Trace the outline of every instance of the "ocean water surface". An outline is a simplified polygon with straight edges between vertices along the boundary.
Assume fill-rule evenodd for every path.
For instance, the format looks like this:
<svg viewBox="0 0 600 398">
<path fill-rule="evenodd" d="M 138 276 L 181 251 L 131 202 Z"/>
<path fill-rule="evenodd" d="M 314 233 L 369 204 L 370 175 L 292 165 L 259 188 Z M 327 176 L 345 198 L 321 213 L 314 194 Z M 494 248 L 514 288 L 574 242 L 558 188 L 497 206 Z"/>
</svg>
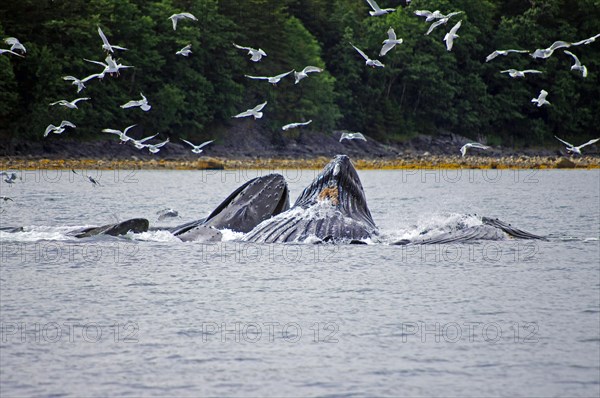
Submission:
<svg viewBox="0 0 600 398">
<path fill-rule="evenodd" d="M 80 171 L 101 181 L 99 188 L 67 170 L 17 171 L 22 179 L 11 185 L 0 182 L 0 195 L 14 199 L 0 202 L 0 227 L 24 226 L 23 232 L 0 232 L 0 390 L 1 396 L 350 396 L 600 396 L 600 170 L 358 170 L 373 217 L 381 230 L 382 242 L 365 245 L 255 244 L 238 242 L 240 235 L 226 230 L 220 243 L 181 242 L 165 231 L 76 239 L 65 233 L 83 226 L 101 225 L 136 217 L 149 218 L 151 226 L 172 226 L 207 216 L 233 189 L 254 177 L 276 171 L 286 176 L 293 201 L 319 170 L 240 170 L 218 171 Z M 415 237 L 424 231 L 443 230 L 459 222 L 478 222 L 480 216 L 496 217 L 526 231 L 548 237 L 545 241 L 508 240 L 422 246 L 391 246 L 388 242 Z M 180 216 L 157 221 L 157 212 L 172 207 Z"/>
</svg>

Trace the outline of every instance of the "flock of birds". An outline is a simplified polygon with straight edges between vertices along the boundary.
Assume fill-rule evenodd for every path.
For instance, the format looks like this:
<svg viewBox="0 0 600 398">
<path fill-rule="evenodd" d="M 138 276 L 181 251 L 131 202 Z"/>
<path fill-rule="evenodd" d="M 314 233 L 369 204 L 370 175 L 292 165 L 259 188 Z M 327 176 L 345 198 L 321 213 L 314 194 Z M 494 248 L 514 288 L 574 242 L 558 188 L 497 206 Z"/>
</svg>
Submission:
<svg viewBox="0 0 600 398">
<path fill-rule="evenodd" d="M 118 76 L 121 69 L 133 68 L 133 66 L 122 64 L 112 57 L 116 50 L 127 51 L 125 47 L 111 44 L 99 26 L 98 33 L 102 41 L 102 49 L 107 53 L 104 62 L 86 59 L 84 61 L 102 66 L 102 70 L 81 79 L 71 76 L 64 76 L 62 80 L 69 81 L 77 87 L 77 94 L 85 89 L 85 84 L 95 79 L 102 79 L 107 75 Z M 512 53 L 530 54 L 531 58 L 548 59 L 556 50 L 593 43 L 600 35 L 572 43 L 558 40 L 545 49 L 537 49 L 532 53 L 527 50 L 512 49 L 496 50 L 486 57 L 485 62 L 489 62 L 499 56 L 506 56 Z M 159 135 L 157 134 L 137 140 L 127 135 L 128 131 L 137 125 L 133 124 L 122 130 L 104 128 L 102 132 L 119 136 L 121 143 L 131 142 L 137 149 L 147 148 L 153 155 L 170 142 L 170 138 L 155 144 L 145 143 Z M 309 65 L 299 71 L 293 69 L 274 76 L 260 76 L 244 75 L 247 79 L 264 80 L 275 86 L 282 80 L 293 73 L 296 85 L 311 74 L 324 72 L 322 68 Z M 462 14 L 462 10 L 445 14 L 440 11 L 417 10 L 413 13 L 431 24 L 424 35 L 428 35 L 439 26 L 446 25 L 452 17 Z M 398 37 L 391 26 L 379 52 L 380 57 L 386 56 L 395 46 L 403 43 L 403 39 Z M 6 53 L 21 57 L 25 55 L 26 49 L 18 39 L 10 37 L 3 41 L 11 47 L 7 49 L 0 49 L 0 54 Z M 463 23 L 460 19 L 443 37 L 447 51 L 452 51 L 456 39 L 460 37 L 457 33 Z M 232 117 L 235 118 L 252 117 L 257 120 L 263 117 L 263 110 L 267 104 L 267 100 Z M 252 62 L 260 62 L 268 54 L 263 50 L 232 43 L 236 48 L 246 51 Z M 44 138 L 51 134 L 61 134 L 68 128 L 77 128 L 73 123 L 64 120 L 57 126 L 51 124 L 45 129 Z M 151 109 L 148 99 L 141 93 L 141 100 L 131 100 L 119 107 L 125 109 L 139 107 L 144 113 Z M 528 74 L 540 74 L 544 72 L 534 69 L 521 70 L 513 69 L 499 71 L 513 78 L 524 78 Z M 375 17 L 394 12 L 394 8 L 381 8 L 375 0 L 365 0 L 371 8 L 370 15 Z M 63 99 L 50 103 L 50 106 L 63 106 L 70 109 L 78 109 L 78 102 L 91 100 L 88 96 L 69 101 Z M 584 79 L 588 74 L 587 66 L 581 64 L 577 56 L 568 50 L 562 50 L 574 60 L 571 70 L 580 72 Z M 361 49 L 350 43 L 365 61 L 365 65 L 374 68 L 384 68 L 385 66 L 380 60 L 372 59 Z M 197 21 L 196 17 L 187 11 L 171 15 L 168 19 L 172 21 L 173 30 L 177 29 L 178 21 L 185 20 Z M 568 152 L 581 154 L 581 148 L 597 142 L 600 138 L 591 140 L 579 146 L 572 145 L 558 137 L 555 138 L 565 144 Z M 540 107 L 551 104 L 547 99 L 548 91 L 542 89 L 537 97 L 531 99 L 531 102 Z M 180 139 L 190 146 L 193 153 L 201 154 L 204 147 L 215 141 L 210 140 L 198 145 L 186 140 Z M 460 151 L 463 157 L 469 148 L 486 149 L 491 147 L 475 142 L 470 142 L 461 147 Z M 339 140 L 366 140 L 363 134 L 344 132 Z M 283 131 L 308 125 L 312 120 L 298 122 L 292 122 L 281 127 Z M 192 53 L 190 44 L 174 53 L 186 57 Z M 406 5 L 410 5 L 410 0 L 405 0 Z"/>
</svg>

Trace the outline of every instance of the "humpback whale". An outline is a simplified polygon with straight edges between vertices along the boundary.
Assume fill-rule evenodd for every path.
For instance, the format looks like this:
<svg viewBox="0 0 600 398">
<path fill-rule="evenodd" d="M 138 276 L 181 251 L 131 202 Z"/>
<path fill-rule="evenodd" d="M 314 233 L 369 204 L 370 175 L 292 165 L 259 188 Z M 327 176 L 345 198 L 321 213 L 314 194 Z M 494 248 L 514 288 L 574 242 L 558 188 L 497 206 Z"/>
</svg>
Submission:
<svg viewBox="0 0 600 398">
<path fill-rule="evenodd" d="M 252 179 L 235 190 L 205 218 L 189 222 L 167 230 L 184 241 L 219 241 L 223 238 L 220 230 L 227 229 L 244 234 L 241 241 L 261 243 L 362 243 L 375 242 L 395 245 L 434 244 L 480 240 L 500 240 L 508 238 L 531 239 L 545 239 L 540 236 L 523 231 L 497 219 L 481 217 L 481 225 L 457 225 L 450 231 L 431 236 L 425 233 L 419 238 L 382 243 L 378 228 L 371 215 L 360 179 L 348 156 L 337 154 L 302 192 L 291 208 L 288 188 L 283 175 L 271 174 Z M 71 236 L 86 237 L 100 234 L 121 235 L 131 231 L 138 233 L 148 231 L 148 221 L 144 219 L 133 219 L 120 223 L 74 231 Z"/>
</svg>

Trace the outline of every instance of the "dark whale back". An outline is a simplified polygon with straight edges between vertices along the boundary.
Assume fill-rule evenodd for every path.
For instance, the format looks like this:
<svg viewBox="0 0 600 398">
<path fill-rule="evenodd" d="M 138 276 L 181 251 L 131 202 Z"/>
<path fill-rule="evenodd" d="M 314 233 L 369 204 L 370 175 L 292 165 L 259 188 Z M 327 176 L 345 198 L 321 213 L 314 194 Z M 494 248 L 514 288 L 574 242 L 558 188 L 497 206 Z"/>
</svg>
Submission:
<svg viewBox="0 0 600 398">
<path fill-rule="evenodd" d="M 344 155 L 337 155 L 302 192 L 291 209 L 262 223 L 245 236 L 242 240 L 256 242 L 302 242 L 312 238 L 317 241 L 336 242 L 352 242 L 366 239 L 377 233 L 377 229 L 367 205 L 365 194 L 358 175 L 348 157 Z"/>
</svg>

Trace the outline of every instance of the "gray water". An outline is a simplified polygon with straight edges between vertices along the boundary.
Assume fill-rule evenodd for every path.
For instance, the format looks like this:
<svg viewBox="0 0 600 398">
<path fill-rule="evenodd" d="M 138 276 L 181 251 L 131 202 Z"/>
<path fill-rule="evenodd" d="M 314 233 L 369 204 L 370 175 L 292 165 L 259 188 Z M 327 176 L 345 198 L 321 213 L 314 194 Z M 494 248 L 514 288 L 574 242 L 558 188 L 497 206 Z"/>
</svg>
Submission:
<svg viewBox="0 0 600 398">
<path fill-rule="evenodd" d="M 0 288 L 0 396 L 347 396 L 600 396 L 600 171 L 463 170 L 359 171 L 374 219 L 380 227 L 384 243 L 344 246 L 296 244 L 264 245 L 235 242 L 236 234 L 225 234 L 227 240 L 218 244 L 182 243 L 163 231 L 79 240 L 66 236 L 64 232 L 81 226 L 105 224 L 134 217 L 148 217 L 153 225 L 175 225 L 205 216 L 235 188 L 252 177 L 269 173 L 264 170 L 208 171 L 86 171 L 104 185 L 96 188 L 69 171 L 19 171 L 23 179 L 10 187 L 2 181 L 0 194 L 12 197 L 15 202 L 0 202 L 0 226 L 26 226 L 25 233 L 0 233 L 1 249 Z M 548 236 L 548 241 L 504 241 L 405 247 L 384 244 L 466 219 L 478 219 L 474 214 L 496 217 L 532 233 Z M 286 175 L 293 200 L 319 171 L 308 170 L 275 170 Z M 181 218 L 156 221 L 156 212 L 170 207 L 178 211 Z"/>
</svg>

